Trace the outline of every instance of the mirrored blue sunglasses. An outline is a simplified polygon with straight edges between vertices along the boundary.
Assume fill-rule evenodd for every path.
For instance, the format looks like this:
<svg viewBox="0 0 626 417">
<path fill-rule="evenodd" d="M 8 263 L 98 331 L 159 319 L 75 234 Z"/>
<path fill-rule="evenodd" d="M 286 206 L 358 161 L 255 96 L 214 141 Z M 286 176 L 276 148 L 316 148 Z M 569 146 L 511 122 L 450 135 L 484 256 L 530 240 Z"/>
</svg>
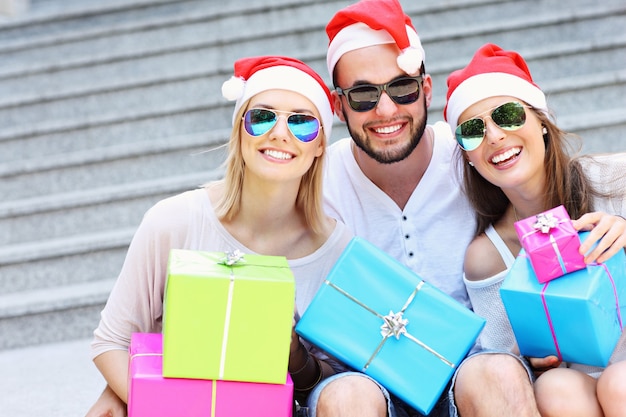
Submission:
<svg viewBox="0 0 626 417">
<path fill-rule="evenodd" d="M 272 129 L 276 124 L 280 114 L 287 114 L 287 125 L 293 136 L 302 142 L 310 142 L 317 138 L 321 128 L 320 121 L 314 116 L 310 114 L 299 113 L 278 111 L 261 108 L 253 108 L 246 111 L 243 118 L 244 126 L 246 132 L 253 136 L 259 136 L 263 135 Z"/>
</svg>

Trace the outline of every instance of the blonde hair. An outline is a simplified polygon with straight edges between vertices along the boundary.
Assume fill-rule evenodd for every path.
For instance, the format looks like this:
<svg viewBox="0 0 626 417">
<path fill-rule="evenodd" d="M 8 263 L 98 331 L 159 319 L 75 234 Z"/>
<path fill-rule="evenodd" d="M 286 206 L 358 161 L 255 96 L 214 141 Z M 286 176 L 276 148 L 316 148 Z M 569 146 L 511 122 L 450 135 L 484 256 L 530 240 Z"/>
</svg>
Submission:
<svg viewBox="0 0 626 417">
<path fill-rule="evenodd" d="M 225 171 L 223 180 L 225 191 L 215 207 L 217 217 L 221 220 L 232 220 L 240 210 L 242 192 L 245 169 L 245 163 L 242 155 L 240 130 L 242 123 L 242 118 L 249 104 L 249 99 L 239 110 L 236 115 L 228 146 L 228 156 L 224 163 Z M 327 140 L 324 130 L 320 128 L 319 136 L 314 142 L 318 140 L 322 141 L 323 152 L 320 156 L 316 157 L 308 171 L 303 175 L 295 202 L 297 209 L 303 213 L 306 224 L 315 233 L 322 233 L 325 214 L 323 210 L 323 195 L 322 191 L 323 169 Z"/>
</svg>

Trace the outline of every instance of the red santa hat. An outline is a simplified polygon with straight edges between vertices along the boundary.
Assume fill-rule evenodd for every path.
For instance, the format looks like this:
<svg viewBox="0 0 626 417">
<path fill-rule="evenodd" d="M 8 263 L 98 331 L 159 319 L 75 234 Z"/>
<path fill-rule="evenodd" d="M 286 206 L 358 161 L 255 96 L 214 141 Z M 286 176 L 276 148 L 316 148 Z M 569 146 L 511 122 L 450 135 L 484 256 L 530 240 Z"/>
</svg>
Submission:
<svg viewBox="0 0 626 417">
<path fill-rule="evenodd" d="M 341 56 L 350 51 L 370 46 L 395 43 L 401 51 L 397 60 L 399 68 L 410 75 L 417 75 L 424 60 L 425 54 L 419 38 L 410 18 L 405 14 L 398 0 L 362 0 L 338 11 L 328 24 L 326 30 L 329 40 L 327 55 L 327 65 L 330 76 L 332 79 L 334 69 Z"/>
<path fill-rule="evenodd" d="M 468 107 L 486 98 L 496 96 L 511 96 L 522 100 L 533 107 L 548 113 L 546 98 L 543 92 L 533 81 L 528 67 L 521 55 L 514 51 L 506 51 L 494 44 L 486 44 L 479 48 L 470 62 L 465 68 L 455 71 L 448 76 L 447 81 L 448 88 L 446 105 L 444 109 L 444 117 L 453 130 L 457 127 L 459 117 Z"/>
<path fill-rule="evenodd" d="M 235 108 L 233 114 L 233 124 L 242 105 L 253 96 L 261 92 L 272 89 L 278 89 L 287 90 L 299 93 L 308 98 L 316 107 L 321 117 L 321 122 L 326 138 L 330 138 L 333 121 L 333 109 L 330 91 L 321 77 L 311 68 L 303 62 L 293 58 L 281 56 L 259 56 L 239 59 L 234 63 L 234 75 L 222 84 L 222 95 L 229 100 L 236 100 Z"/>
</svg>

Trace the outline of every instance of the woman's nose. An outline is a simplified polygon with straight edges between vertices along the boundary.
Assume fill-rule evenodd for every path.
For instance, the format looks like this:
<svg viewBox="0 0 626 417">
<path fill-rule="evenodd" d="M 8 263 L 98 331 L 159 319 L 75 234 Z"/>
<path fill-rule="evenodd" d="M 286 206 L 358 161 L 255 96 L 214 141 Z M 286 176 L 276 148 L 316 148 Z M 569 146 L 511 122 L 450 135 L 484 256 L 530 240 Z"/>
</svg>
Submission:
<svg viewBox="0 0 626 417">
<path fill-rule="evenodd" d="M 495 144 L 501 140 L 506 136 L 506 132 L 495 123 L 491 118 L 488 117 L 484 119 L 485 127 L 485 138 L 490 144 Z"/>
<path fill-rule="evenodd" d="M 270 132 L 270 138 L 282 139 L 291 138 L 290 133 L 288 126 L 287 120 L 287 116 L 279 115 L 277 118 L 276 124 L 273 126 Z"/>
</svg>

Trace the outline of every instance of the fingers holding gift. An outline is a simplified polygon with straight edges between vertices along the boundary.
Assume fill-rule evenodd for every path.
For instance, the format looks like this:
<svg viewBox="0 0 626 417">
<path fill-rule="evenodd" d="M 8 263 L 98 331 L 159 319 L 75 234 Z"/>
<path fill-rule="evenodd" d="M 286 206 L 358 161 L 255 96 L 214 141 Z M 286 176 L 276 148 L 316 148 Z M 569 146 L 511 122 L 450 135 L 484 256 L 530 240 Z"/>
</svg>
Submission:
<svg viewBox="0 0 626 417">
<path fill-rule="evenodd" d="M 622 217 L 601 212 L 586 213 L 578 219 L 572 222 L 573 226 L 578 230 L 590 231 L 588 238 L 581 244 L 580 253 L 584 255 L 586 264 L 594 262 L 604 262 L 619 251 L 626 247 L 626 220 Z M 597 246 L 593 246 L 597 241 Z"/>
<path fill-rule="evenodd" d="M 537 377 L 551 369 L 559 367 L 561 363 L 557 356 L 550 355 L 544 358 L 533 358 L 527 357 L 527 359 L 536 378 Z"/>
</svg>

